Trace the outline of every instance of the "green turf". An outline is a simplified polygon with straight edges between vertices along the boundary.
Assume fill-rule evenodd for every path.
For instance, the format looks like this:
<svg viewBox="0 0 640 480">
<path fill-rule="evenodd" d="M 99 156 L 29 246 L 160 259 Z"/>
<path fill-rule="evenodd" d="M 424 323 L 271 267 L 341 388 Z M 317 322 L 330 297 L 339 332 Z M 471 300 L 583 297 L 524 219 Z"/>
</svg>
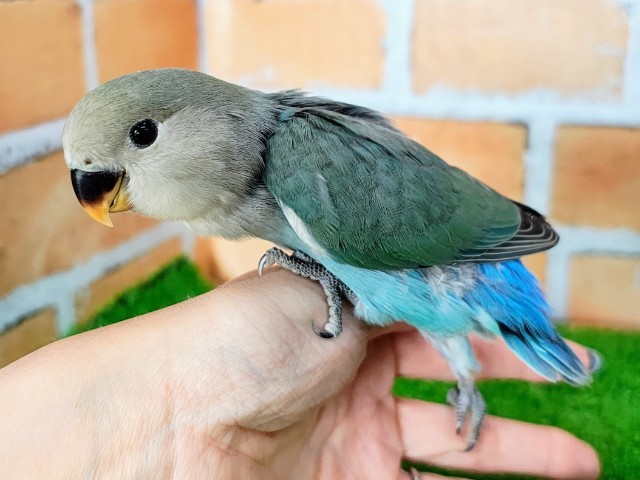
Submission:
<svg viewBox="0 0 640 480">
<path fill-rule="evenodd" d="M 117 322 L 175 304 L 211 290 L 212 285 L 204 279 L 198 270 L 190 261 L 183 257 L 179 257 L 151 277 L 141 285 L 130 288 L 119 295 L 106 305 L 92 317 L 74 328 L 69 335 L 92 329 Z"/>
<path fill-rule="evenodd" d="M 483 381 L 478 385 L 488 402 L 490 414 L 543 424 L 556 425 L 571 432 L 595 446 L 603 462 L 603 479 L 625 479 L 640 478 L 640 379 L 638 372 L 637 347 L 640 343 L 640 333 L 623 333 L 611 331 L 580 329 L 561 329 L 564 335 L 599 351 L 605 359 L 603 369 L 597 374 L 592 387 L 577 389 L 564 385 L 537 385 L 516 381 Z M 74 329 L 74 333 L 109 324 L 167 306 L 208 291 L 211 287 L 187 259 L 179 258 L 138 287 L 131 288 L 115 299 L 81 327 Z M 439 402 L 444 399 L 450 383 L 432 382 L 401 378 L 397 380 L 393 391 L 398 395 Z M 497 478 L 497 475 L 485 476 L 464 473 L 467 478 Z M 445 474 L 449 472 L 430 469 L 435 472 Z M 502 478 L 516 478 L 511 475 Z"/>
</svg>

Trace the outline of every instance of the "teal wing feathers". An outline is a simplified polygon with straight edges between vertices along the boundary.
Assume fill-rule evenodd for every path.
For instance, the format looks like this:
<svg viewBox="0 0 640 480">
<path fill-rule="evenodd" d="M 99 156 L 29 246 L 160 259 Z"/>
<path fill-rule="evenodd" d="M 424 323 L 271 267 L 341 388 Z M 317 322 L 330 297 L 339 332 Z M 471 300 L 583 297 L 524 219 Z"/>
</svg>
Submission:
<svg viewBox="0 0 640 480">
<path fill-rule="evenodd" d="M 338 261 L 365 268 L 388 269 L 450 264 L 463 261 L 495 261 L 549 248 L 551 229 L 541 228 L 548 224 L 536 212 L 514 203 L 458 169 L 447 164 L 436 155 L 401 134 L 381 125 L 327 110 L 302 108 L 283 113 L 281 124 L 268 142 L 266 158 L 265 183 L 284 209 L 294 213 L 318 245 Z"/>
</svg>

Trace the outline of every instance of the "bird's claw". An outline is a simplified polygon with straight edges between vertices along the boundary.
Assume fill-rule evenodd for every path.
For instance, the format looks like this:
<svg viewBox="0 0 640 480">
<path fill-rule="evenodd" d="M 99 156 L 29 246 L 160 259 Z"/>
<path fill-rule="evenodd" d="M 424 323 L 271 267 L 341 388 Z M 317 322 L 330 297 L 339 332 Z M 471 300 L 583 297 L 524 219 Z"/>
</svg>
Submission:
<svg viewBox="0 0 640 480">
<path fill-rule="evenodd" d="M 486 412 L 486 404 L 480 392 L 479 392 L 473 384 L 451 388 L 447 395 L 447 402 L 455 408 L 456 424 L 456 433 L 460 434 L 468 413 L 470 416 L 467 437 L 467 445 L 464 451 L 467 452 L 473 449 L 478 440 L 480 431 Z"/>
<path fill-rule="evenodd" d="M 276 263 L 276 259 L 274 257 L 278 254 L 278 249 L 274 248 L 271 248 L 264 253 L 259 262 L 258 267 L 258 276 L 262 276 L 265 268 L 270 266 Z"/>
<path fill-rule="evenodd" d="M 329 339 L 339 336 L 342 330 L 342 301 L 339 294 L 343 293 L 351 302 L 356 302 L 357 298 L 350 289 L 328 271 L 325 267 L 303 252 L 295 251 L 290 255 L 277 248 L 271 248 L 265 252 L 258 264 L 258 274 L 262 275 L 266 267 L 276 264 L 293 273 L 319 282 L 325 292 L 329 309 L 329 320 L 321 329 L 313 324 L 313 328 L 316 334 L 323 338 Z"/>
<path fill-rule="evenodd" d="M 312 324 L 313 329 L 316 334 L 321 337 L 328 339 L 333 338 L 340 334 L 341 328 L 337 325 L 328 321 L 323 328 L 324 329 L 320 329 L 314 324 Z"/>
<path fill-rule="evenodd" d="M 258 275 L 261 276 L 262 276 L 264 268 L 266 267 L 268 263 L 268 259 L 266 254 L 264 254 L 261 258 L 258 265 Z"/>
</svg>

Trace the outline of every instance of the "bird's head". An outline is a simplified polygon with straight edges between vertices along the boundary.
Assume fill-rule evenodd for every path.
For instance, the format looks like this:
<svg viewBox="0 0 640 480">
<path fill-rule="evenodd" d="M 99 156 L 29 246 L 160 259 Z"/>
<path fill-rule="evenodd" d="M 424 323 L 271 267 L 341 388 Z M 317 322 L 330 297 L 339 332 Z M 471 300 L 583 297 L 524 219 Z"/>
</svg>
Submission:
<svg viewBox="0 0 640 480">
<path fill-rule="evenodd" d="M 204 74 L 183 69 L 164 69 L 134 73 L 105 83 L 87 94 L 74 108 L 67 119 L 63 133 L 64 158 L 70 170 L 73 187 L 79 202 L 95 220 L 111 227 L 109 213 L 130 210 L 153 218 L 190 221 L 211 213 L 228 211 L 236 207 L 240 199 L 253 184 L 262 167 L 262 154 L 268 106 L 263 94 L 224 82 Z"/>
</svg>

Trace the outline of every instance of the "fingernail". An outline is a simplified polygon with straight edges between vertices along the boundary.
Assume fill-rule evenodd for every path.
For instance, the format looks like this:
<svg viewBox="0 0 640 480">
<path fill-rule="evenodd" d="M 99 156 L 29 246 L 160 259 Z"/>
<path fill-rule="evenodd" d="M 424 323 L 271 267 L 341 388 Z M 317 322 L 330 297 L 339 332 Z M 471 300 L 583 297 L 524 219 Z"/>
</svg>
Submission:
<svg viewBox="0 0 640 480">
<path fill-rule="evenodd" d="M 599 352 L 593 349 L 589 349 L 587 350 L 589 362 L 588 366 L 589 372 L 593 374 L 600 370 L 603 364 L 603 359 Z"/>
</svg>

